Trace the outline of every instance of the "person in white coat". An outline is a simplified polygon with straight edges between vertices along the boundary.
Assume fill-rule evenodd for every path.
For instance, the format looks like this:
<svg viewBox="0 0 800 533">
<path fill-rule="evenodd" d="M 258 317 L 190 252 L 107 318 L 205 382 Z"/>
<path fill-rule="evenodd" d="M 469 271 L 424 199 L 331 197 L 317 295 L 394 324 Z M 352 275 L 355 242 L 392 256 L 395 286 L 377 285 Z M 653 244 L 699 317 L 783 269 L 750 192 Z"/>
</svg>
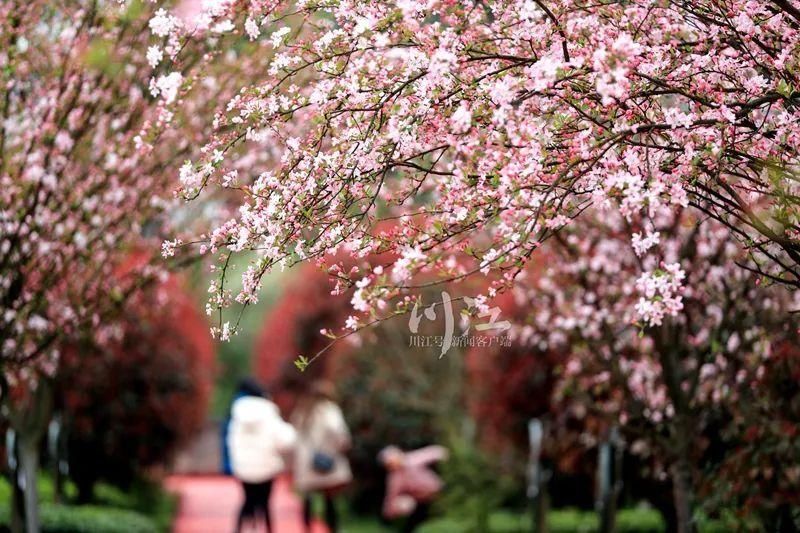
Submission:
<svg viewBox="0 0 800 533">
<path fill-rule="evenodd" d="M 333 385 L 325 380 L 312 384 L 308 393 L 301 397 L 290 419 L 298 434 L 293 471 L 295 487 L 304 497 L 304 519 L 307 530 L 310 531 L 312 512 L 312 494 L 323 493 L 325 503 L 325 521 L 330 531 L 334 533 L 338 530 L 338 518 L 333 497 L 337 490 L 347 485 L 352 479 L 351 469 L 345 453 L 350 447 L 351 442 L 350 433 L 340 408 L 333 400 Z"/>
<path fill-rule="evenodd" d="M 260 515 L 265 522 L 268 532 L 272 530 L 269 509 L 269 500 L 273 479 L 287 468 L 286 462 L 284 458 L 292 449 L 296 441 L 296 433 L 293 427 L 282 419 L 277 406 L 263 396 L 247 395 L 236 400 L 232 407 L 230 428 L 227 438 L 233 475 L 243 484 L 244 500 L 237 519 L 236 532 L 240 532 L 245 520 L 257 520 Z"/>
</svg>

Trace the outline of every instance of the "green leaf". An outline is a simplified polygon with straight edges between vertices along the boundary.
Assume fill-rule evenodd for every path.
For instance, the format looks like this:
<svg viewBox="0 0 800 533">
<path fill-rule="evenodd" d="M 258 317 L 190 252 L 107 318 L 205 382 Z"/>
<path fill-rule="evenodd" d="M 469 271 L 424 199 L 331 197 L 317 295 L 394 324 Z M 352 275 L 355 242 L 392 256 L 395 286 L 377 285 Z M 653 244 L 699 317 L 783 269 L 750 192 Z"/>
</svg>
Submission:
<svg viewBox="0 0 800 533">
<path fill-rule="evenodd" d="M 793 92 L 793 89 L 790 83 L 782 79 L 778 84 L 776 88 L 777 92 L 786 98 L 789 98 Z"/>
<path fill-rule="evenodd" d="M 304 372 L 308 366 L 309 366 L 310 362 L 307 358 L 302 355 L 300 355 L 295 359 L 294 363 L 297 368 L 302 372 Z"/>
</svg>

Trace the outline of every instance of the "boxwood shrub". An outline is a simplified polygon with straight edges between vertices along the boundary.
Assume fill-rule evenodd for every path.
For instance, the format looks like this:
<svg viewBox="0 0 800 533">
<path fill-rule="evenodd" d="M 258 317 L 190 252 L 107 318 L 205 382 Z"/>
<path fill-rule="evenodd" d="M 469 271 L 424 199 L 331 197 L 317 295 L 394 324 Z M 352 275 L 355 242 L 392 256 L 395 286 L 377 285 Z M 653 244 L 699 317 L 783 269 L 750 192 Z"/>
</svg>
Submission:
<svg viewBox="0 0 800 533">
<path fill-rule="evenodd" d="M 139 513 L 132 511 L 106 507 L 90 506 L 72 506 L 44 503 L 40 507 L 40 516 L 43 533 L 158 533 L 155 523 L 147 517 Z M 0 530 L 7 528 L 10 520 L 8 505 L 0 507 Z"/>
</svg>

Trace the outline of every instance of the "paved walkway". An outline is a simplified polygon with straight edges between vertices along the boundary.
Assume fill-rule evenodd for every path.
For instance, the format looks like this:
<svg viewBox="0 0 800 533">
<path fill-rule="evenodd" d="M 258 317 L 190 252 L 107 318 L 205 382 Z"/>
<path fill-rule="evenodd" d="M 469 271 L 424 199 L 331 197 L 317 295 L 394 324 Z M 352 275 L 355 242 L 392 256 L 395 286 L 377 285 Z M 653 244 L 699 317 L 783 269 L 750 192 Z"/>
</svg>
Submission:
<svg viewBox="0 0 800 533">
<path fill-rule="evenodd" d="M 241 490 L 236 479 L 224 476 L 205 476 L 178 475 L 167 478 L 166 485 L 168 489 L 178 494 L 180 498 L 178 514 L 173 530 L 174 533 L 228 533 L 234 530 L 235 521 L 242 497 Z M 302 513 L 300 501 L 292 491 L 286 478 L 279 478 L 273 488 L 271 511 L 274 533 L 306 533 L 302 526 Z M 312 533 L 326 533 L 326 527 L 316 523 Z"/>
</svg>

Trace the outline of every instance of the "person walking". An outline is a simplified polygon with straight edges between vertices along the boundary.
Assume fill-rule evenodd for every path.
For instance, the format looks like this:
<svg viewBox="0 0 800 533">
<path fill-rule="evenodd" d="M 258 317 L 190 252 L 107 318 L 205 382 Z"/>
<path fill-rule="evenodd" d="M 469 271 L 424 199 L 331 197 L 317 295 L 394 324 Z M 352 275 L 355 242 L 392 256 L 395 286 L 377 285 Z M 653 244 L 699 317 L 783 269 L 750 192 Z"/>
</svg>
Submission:
<svg viewBox="0 0 800 533">
<path fill-rule="evenodd" d="M 334 494 L 353 480 L 350 465 L 345 453 L 351 445 L 350 433 L 340 407 L 333 401 L 334 388 L 331 382 L 317 380 L 299 400 L 290 420 L 298 435 L 293 472 L 295 487 L 304 497 L 303 519 L 308 532 L 311 528 L 313 495 L 320 492 L 323 496 L 325 507 L 325 522 L 332 533 L 338 532 L 338 515 L 335 507 Z"/>
<path fill-rule="evenodd" d="M 231 421 L 227 438 L 231 469 L 234 476 L 243 484 L 244 500 L 237 519 L 236 532 L 240 532 L 246 520 L 257 523 L 259 516 L 264 520 L 267 532 L 272 531 L 269 503 L 273 479 L 286 468 L 285 455 L 290 452 L 296 441 L 296 433 L 293 427 L 282 419 L 277 406 L 265 397 L 264 392 L 253 390 L 234 401 L 231 411 Z"/>
<path fill-rule="evenodd" d="M 412 451 L 405 452 L 394 446 L 388 446 L 381 451 L 378 457 L 379 462 L 383 464 L 387 471 L 386 492 L 383 507 L 383 514 L 388 520 L 406 516 L 408 517 L 402 529 L 402 533 L 411 533 L 427 519 L 431 504 L 443 489 L 443 480 L 429 467 L 434 463 L 448 459 L 448 452 L 446 448 L 436 445 L 432 445 Z"/>
<path fill-rule="evenodd" d="M 228 410 L 228 415 L 221 425 L 220 431 L 221 443 L 221 472 L 225 475 L 233 475 L 230 457 L 230 452 L 228 442 L 228 437 L 232 420 L 232 414 L 231 416 L 232 407 L 236 400 L 246 396 L 263 396 L 263 390 L 257 381 L 252 378 L 244 378 L 238 384 Z"/>
</svg>

